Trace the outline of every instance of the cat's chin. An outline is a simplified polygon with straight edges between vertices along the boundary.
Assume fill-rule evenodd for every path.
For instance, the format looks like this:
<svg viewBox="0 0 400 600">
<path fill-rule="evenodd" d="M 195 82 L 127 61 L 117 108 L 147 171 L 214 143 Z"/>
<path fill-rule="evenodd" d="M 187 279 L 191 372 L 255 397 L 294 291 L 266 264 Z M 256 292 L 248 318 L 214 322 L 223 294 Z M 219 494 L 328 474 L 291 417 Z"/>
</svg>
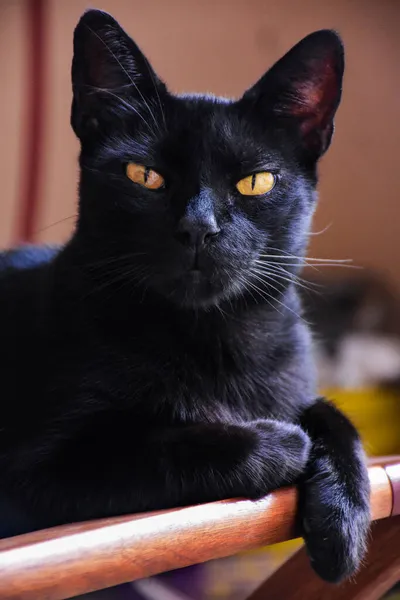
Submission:
<svg viewBox="0 0 400 600">
<path fill-rule="evenodd" d="M 219 304 L 223 300 L 231 296 L 230 286 L 224 284 L 221 278 L 211 280 L 199 270 L 191 270 L 179 278 L 164 285 L 158 290 L 167 300 L 183 308 L 190 309 L 206 309 Z"/>
</svg>

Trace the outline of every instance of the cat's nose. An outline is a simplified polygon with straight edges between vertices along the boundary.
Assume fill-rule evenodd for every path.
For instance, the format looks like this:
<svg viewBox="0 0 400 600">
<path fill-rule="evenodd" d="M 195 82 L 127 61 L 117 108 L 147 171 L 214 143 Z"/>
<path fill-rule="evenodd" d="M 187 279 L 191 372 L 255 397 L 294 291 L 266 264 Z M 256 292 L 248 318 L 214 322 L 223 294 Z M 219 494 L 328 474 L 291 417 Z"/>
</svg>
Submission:
<svg viewBox="0 0 400 600">
<path fill-rule="evenodd" d="M 192 215 L 186 215 L 180 219 L 175 235 L 176 239 L 186 246 L 200 247 L 204 246 L 220 234 L 221 230 L 218 226 L 214 214 L 204 215 L 200 217 Z"/>
</svg>

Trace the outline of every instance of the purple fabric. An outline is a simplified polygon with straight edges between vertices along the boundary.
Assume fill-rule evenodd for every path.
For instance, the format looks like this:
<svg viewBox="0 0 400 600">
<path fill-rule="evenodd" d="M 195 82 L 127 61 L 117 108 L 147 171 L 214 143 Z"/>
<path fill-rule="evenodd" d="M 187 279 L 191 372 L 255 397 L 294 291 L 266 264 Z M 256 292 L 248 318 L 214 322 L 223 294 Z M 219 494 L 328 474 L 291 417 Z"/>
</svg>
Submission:
<svg viewBox="0 0 400 600">
<path fill-rule="evenodd" d="M 161 584 L 165 584 L 171 590 L 175 590 L 182 593 L 191 600 L 202 600 L 204 597 L 204 568 L 202 564 L 166 573 L 152 578 Z M 84 600 L 145 600 L 145 598 L 135 586 L 135 583 L 131 584 L 126 584 L 78 597 Z M 154 600 L 159 600 L 155 596 Z"/>
<path fill-rule="evenodd" d="M 168 585 L 177 589 L 194 600 L 199 600 L 204 597 L 204 575 L 205 569 L 203 565 L 197 565 L 162 574 L 157 578 L 161 581 L 165 581 Z"/>
</svg>

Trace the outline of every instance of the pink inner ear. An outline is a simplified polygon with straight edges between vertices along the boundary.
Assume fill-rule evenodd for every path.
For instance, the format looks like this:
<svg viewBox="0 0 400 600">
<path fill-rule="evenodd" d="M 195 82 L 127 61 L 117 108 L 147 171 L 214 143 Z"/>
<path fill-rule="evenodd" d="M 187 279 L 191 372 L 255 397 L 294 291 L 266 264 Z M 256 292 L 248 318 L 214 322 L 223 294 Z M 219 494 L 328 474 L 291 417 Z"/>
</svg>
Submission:
<svg viewBox="0 0 400 600">
<path fill-rule="evenodd" d="M 316 60 L 308 65 L 311 76 L 292 83 L 292 91 L 288 106 L 288 112 L 299 120 L 299 126 L 304 140 L 308 146 L 316 146 L 325 147 L 332 132 L 332 122 L 340 91 L 337 73 L 330 60 Z"/>
<path fill-rule="evenodd" d="M 332 118 L 332 113 L 335 109 L 338 95 L 338 84 L 337 75 L 331 61 L 328 59 L 323 62 L 318 60 L 312 62 L 309 66 L 313 76 L 307 80 L 294 83 L 294 92 L 296 99 L 289 108 L 290 113 L 294 116 L 303 119 L 301 127 L 304 134 L 314 128 L 324 128 Z"/>
</svg>

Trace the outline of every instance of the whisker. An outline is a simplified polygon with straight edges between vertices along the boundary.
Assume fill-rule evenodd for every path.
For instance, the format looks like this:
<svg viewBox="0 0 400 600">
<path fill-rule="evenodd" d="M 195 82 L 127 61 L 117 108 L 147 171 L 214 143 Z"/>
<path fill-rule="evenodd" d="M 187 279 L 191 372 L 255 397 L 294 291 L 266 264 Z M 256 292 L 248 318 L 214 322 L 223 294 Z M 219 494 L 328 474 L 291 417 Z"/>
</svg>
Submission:
<svg viewBox="0 0 400 600">
<path fill-rule="evenodd" d="M 145 98 L 137 85 L 121 62 L 106 42 L 99 34 L 93 30 L 90 26 L 86 25 L 89 30 L 90 30 L 92 34 L 96 36 L 106 48 L 128 78 L 139 94 L 147 108 L 155 123 L 155 124 L 159 130 L 158 123 Z"/>
<path fill-rule="evenodd" d="M 35 234 L 39 234 L 55 226 L 64 222 L 72 219 L 77 218 L 77 215 L 76 214 L 66 217 L 63 218 L 52 223 L 43 227 L 43 228 L 36 230 Z"/>
<path fill-rule="evenodd" d="M 97 261 L 86 263 L 83 268 L 92 269 L 100 268 L 104 265 L 112 264 L 118 262 L 122 262 L 126 261 L 131 260 L 139 256 L 144 256 L 147 254 L 143 252 L 137 253 L 138 252 L 133 253 L 132 252 L 120 255 L 108 257 L 101 259 Z"/>
<path fill-rule="evenodd" d="M 87 86 L 85 87 L 89 87 L 94 90 L 101 93 L 105 93 L 114 97 L 124 105 L 127 109 L 132 110 L 140 117 L 145 124 L 150 130 L 151 132 L 151 128 L 149 124 L 139 111 L 131 104 L 116 94 L 112 92 L 106 88 L 97 87 L 93 86 Z"/>
<path fill-rule="evenodd" d="M 336 264 L 351 263 L 354 261 L 351 259 L 330 259 L 310 257 L 304 257 L 293 255 L 283 255 L 281 256 L 273 254 L 261 254 L 260 256 L 264 258 L 269 258 L 288 259 L 297 259 L 302 262 L 314 261 L 320 263 L 330 263 L 334 262 Z"/>
<path fill-rule="evenodd" d="M 239 280 L 242 284 L 244 288 L 251 296 L 256 303 L 257 303 L 257 299 L 254 296 L 251 290 L 252 289 L 248 289 L 249 283 L 247 279 L 244 276 L 240 277 L 239 275 Z"/>
<path fill-rule="evenodd" d="M 299 319 L 305 322 L 302 316 L 300 315 L 290 307 L 277 298 L 274 298 L 272 295 L 268 294 L 270 298 L 277 302 L 286 310 L 288 310 L 293 314 Z M 280 289 L 275 286 L 271 285 L 273 284 L 268 283 L 269 286 L 279 293 L 282 293 L 283 289 Z M 254 274 L 254 275 L 261 283 L 265 284 L 264 280 L 258 276 Z M 268 293 L 265 291 L 264 289 L 265 293 Z M 277 283 L 279 282 L 274 282 Z"/>
<path fill-rule="evenodd" d="M 260 275 L 263 275 L 273 280 L 276 278 L 281 279 L 294 285 L 297 287 L 300 287 L 306 290 L 312 292 L 316 292 L 311 287 L 299 281 L 294 277 L 287 277 L 278 273 L 271 273 L 267 271 L 259 270 L 252 267 L 252 272 L 256 273 Z"/>
<path fill-rule="evenodd" d="M 266 282 L 265 279 L 264 279 L 257 274 L 256 275 L 255 271 L 251 270 L 250 272 L 259 282 L 264 284 L 265 286 Z M 279 288 L 267 282 L 267 285 L 276 291 L 280 294 L 282 294 L 284 288 L 279 289 Z M 275 282 L 278 283 L 279 286 L 279 282 Z"/>
<path fill-rule="evenodd" d="M 146 267 L 143 266 L 139 267 L 135 266 L 134 268 L 130 269 L 122 268 L 113 270 L 109 270 L 103 273 L 100 279 L 100 281 L 106 277 L 111 273 L 117 276 L 107 279 L 103 284 L 96 287 L 92 289 L 89 293 L 85 295 L 83 299 L 86 299 L 94 294 L 98 293 L 120 281 L 126 281 L 126 283 L 137 284 L 137 277 L 135 278 L 137 275 L 146 271 Z M 111 296 L 106 299 L 108 300 Z"/>
<path fill-rule="evenodd" d="M 247 284 L 253 288 L 254 290 L 258 292 L 263 299 L 268 302 L 269 305 L 281 315 L 284 316 L 282 312 L 274 303 L 277 303 L 285 309 L 289 311 L 293 314 L 299 319 L 305 322 L 304 318 L 291 308 L 281 301 L 270 294 L 266 290 L 262 290 L 258 286 L 246 279 Z M 274 289 L 279 293 L 283 291 L 270 284 L 266 284 Z M 261 278 L 256 276 L 256 279 L 260 281 L 261 283 L 265 284 L 265 282 Z M 274 300 L 272 302 L 268 298 Z"/>
<path fill-rule="evenodd" d="M 334 262 L 335 264 L 342 263 L 352 263 L 353 259 L 349 258 L 343 259 L 330 259 L 311 257 L 307 257 L 290 254 L 290 253 L 279 248 L 270 247 L 269 249 L 277 252 L 282 253 L 280 255 L 276 254 L 265 254 L 259 255 L 266 258 L 275 258 L 284 259 L 288 258 L 297 259 L 301 261 L 329 262 Z"/>
<path fill-rule="evenodd" d="M 322 267 L 332 267 L 349 269 L 358 270 L 363 270 L 364 267 L 360 265 L 356 265 L 339 263 L 331 262 L 333 263 L 308 263 L 304 264 L 304 268 L 313 267 L 318 269 L 315 270 L 317 270 Z"/>
<path fill-rule="evenodd" d="M 303 283 L 320 289 L 323 285 L 309 280 L 301 277 L 298 275 L 289 271 L 283 267 L 275 264 L 256 260 L 255 262 L 258 269 L 265 271 L 269 274 L 270 272 L 274 274 L 281 274 L 286 276 L 292 279 L 297 282 L 303 282 Z"/>
<path fill-rule="evenodd" d="M 159 93 L 158 88 L 154 79 L 154 76 L 153 71 L 146 57 L 144 55 L 144 59 L 154 87 L 157 96 L 158 102 L 163 119 L 165 130 L 166 132 L 167 130 L 167 125 L 164 111 L 162 105 Z"/>
<path fill-rule="evenodd" d="M 121 293 L 121 290 L 125 287 L 130 284 L 132 284 L 132 287 L 140 287 L 150 276 L 150 272 L 145 270 L 143 275 L 140 279 L 136 279 L 136 281 L 133 281 L 127 277 L 126 279 L 122 277 L 121 285 L 117 287 L 119 288 L 114 289 L 110 295 L 108 296 L 107 301 L 109 301 L 111 297 L 117 293 Z M 144 288 L 142 298 L 147 290 L 145 289 Z"/>
<path fill-rule="evenodd" d="M 317 232 L 310 232 L 309 235 L 312 236 L 317 236 L 321 235 L 330 229 L 332 225 L 332 223 L 329 223 L 326 227 L 321 230 Z"/>
<path fill-rule="evenodd" d="M 302 262 L 300 261 L 296 263 L 276 262 L 275 261 L 267 264 L 273 264 L 278 266 L 293 267 L 300 267 L 304 268 L 309 267 L 333 267 L 355 269 L 363 269 L 363 267 L 359 265 L 354 265 L 341 262 Z"/>
<path fill-rule="evenodd" d="M 275 300 L 272 295 L 268 294 L 263 290 L 260 288 L 255 284 L 247 279 L 246 282 L 248 286 L 249 286 L 260 295 L 263 300 L 267 302 L 270 306 L 280 314 L 283 316 L 283 314 L 268 298 L 268 297 L 273 299 L 275 302 Z"/>
</svg>

